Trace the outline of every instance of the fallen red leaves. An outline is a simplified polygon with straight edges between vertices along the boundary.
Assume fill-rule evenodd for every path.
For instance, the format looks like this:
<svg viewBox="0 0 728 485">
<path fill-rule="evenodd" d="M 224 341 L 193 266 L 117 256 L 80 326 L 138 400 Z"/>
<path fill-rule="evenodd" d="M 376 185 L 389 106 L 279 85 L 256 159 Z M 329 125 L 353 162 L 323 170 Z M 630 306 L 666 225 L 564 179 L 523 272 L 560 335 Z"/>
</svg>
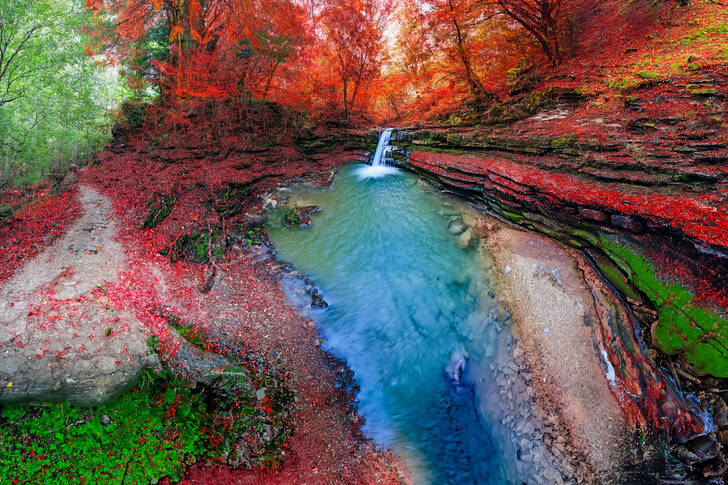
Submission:
<svg viewBox="0 0 728 485">
<path fill-rule="evenodd" d="M 46 183 L 41 185 L 29 188 L 24 191 L 10 191 L 0 196 L 0 204 L 5 203 L 11 206 L 21 206 L 8 222 L 0 222 L 0 284 L 14 274 L 19 267 L 63 235 L 66 227 L 76 218 L 80 216 L 80 205 L 77 199 L 75 190 L 59 194 L 50 194 Z"/>
</svg>

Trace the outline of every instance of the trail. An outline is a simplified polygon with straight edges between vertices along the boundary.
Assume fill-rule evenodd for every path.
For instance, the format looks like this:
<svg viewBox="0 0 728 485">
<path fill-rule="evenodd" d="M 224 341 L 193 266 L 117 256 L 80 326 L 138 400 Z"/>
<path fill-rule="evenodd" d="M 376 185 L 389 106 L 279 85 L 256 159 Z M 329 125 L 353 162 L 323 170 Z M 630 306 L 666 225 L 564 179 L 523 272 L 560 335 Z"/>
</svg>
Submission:
<svg viewBox="0 0 728 485">
<path fill-rule="evenodd" d="M 96 404 L 132 385 L 143 363 L 147 349 L 138 321 L 128 313 L 112 310 L 104 294 L 105 284 L 116 279 L 125 266 L 125 256 L 121 244 L 114 240 L 117 230 L 110 200 L 89 186 L 81 185 L 78 196 L 85 212 L 68 230 L 64 236 L 29 262 L 0 289 L 0 385 L 0 401 L 39 400 L 61 401 L 67 399 L 79 404 Z"/>
</svg>

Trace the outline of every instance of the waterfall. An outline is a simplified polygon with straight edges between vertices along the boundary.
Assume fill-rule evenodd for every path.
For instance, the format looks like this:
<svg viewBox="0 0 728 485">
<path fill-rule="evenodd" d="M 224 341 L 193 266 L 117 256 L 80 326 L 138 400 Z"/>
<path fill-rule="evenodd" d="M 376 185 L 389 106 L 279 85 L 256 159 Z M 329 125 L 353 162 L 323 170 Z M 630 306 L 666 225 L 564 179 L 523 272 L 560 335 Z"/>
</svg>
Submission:
<svg viewBox="0 0 728 485">
<path fill-rule="evenodd" d="M 371 163 L 372 166 L 383 166 L 382 160 L 385 150 L 389 145 L 393 129 L 389 128 L 382 131 L 379 138 L 377 148 Z"/>
<path fill-rule="evenodd" d="M 375 152 L 371 159 L 371 165 L 363 165 L 355 170 L 355 174 L 361 179 L 374 179 L 398 173 L 400 172 L 398 168 L 386 164 L 385 152 L 389 145 L 392 135 L 393 129 L 389 128 L 382 131 L 379 137 L 378 144 Z"/>
</svg>

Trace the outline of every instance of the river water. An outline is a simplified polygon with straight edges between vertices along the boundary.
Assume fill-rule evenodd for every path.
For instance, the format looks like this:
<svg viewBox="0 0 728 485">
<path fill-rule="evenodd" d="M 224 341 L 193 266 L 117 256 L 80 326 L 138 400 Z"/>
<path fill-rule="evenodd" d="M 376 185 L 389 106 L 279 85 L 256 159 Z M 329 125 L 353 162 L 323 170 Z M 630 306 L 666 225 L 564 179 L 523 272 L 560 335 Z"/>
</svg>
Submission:
<svg viewBox="0 0 728 485">
<path fill-rule="evenodd" d="M 319 326 L 328 351 L 347 362 L 359 386 L 358 413 L 366 420 L 362 431 L 380 447 L 391 449 L 407 466 L 415 483 L 452 484 L 491 484 L 514 483 L 514 468 L 506 450 L 511 447 L 497 436 L 506 436 L 496 418 L 480 407 L 478 393 L 496 392 L 484 381 L 473 387 L 473 371 L 498 356 L 494 351 L 494 300 L 486 297 L 489 285 L 474 249 L 448 232 L 448 224 L 459 216 L 450 203 L 421 184 L 415 175 L 388 167 L 349 165 L 339 171 L 332 186 L 326 189 L 298 188 L 281 195 L 290 199 L 271 212 L 269 219 L 271 238 L 278 251 L 278 257 L 311 277 L 330 306 L 325 309 L 307 310 Z M 283 223 L 285 208 L 296 205 L 320 205 L 322 213 L 314 215 L 311 227 L 286 227 Z"/>
</svg>

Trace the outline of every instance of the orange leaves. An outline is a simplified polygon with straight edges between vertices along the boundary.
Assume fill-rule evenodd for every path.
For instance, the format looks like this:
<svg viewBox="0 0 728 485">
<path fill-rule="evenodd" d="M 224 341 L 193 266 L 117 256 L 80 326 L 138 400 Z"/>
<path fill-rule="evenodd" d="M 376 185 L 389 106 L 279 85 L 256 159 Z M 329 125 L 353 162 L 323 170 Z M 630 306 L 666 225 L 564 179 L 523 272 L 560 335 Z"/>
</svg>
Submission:
<svg viewBox="0 0 728 485">
<path fill-rule="evenodd" d="M 200 5 L 199 0 L 189 0 L 189 6 L 188 11 L 189 9 L 190 22 L 192 23 L 196 22 L 201 19 L 202 9 Z"/>
<path fill-rule="evenodd" d="M 170 31 L 169 36 L 169 42 L 173 42 L 177 41 L 182 34 L 183 33 L 183 29 L 181 25 L 174 25 Z"/>
<path fill-rule="evenodd" d="M 337 111 L 351 112 L 367 109 L 381 92 L 381 85 L 376 85 L 385 56 L 382 41 L 385 18 L 390 9 L 390 0 L 359 0 L 355 2 L 321 1 L 316 8 L 309 10 L 295 0 L 182 0 L 173 1 L 151 0 L 106 0 L 106 14 L 113 23 L 99 24 L 95 39 L 97 44 L 110 46 L 107 55 L 110 61 L 121 60 L 131 85 L 139 90 L 142 80 L 156 83 L 160 90 L 176 101 L 244 96 L 265 98 L 300 109 L 319 110 L 335 115 Z M 168 28 L 162 47 L 149 41 L 148 33 L 156 37 Z M 154 66 L 154 77 L 149 76 L 149 66 Z M 102 4 L 96 0 L 87 0 L 91 4 Z"/>
<path fill-rule="evenodd" d="M 104 8 L 104 4 L 103 0 L 86 0 L 86 7 L 90 10 L 96 11 Z"/>
</svg>

